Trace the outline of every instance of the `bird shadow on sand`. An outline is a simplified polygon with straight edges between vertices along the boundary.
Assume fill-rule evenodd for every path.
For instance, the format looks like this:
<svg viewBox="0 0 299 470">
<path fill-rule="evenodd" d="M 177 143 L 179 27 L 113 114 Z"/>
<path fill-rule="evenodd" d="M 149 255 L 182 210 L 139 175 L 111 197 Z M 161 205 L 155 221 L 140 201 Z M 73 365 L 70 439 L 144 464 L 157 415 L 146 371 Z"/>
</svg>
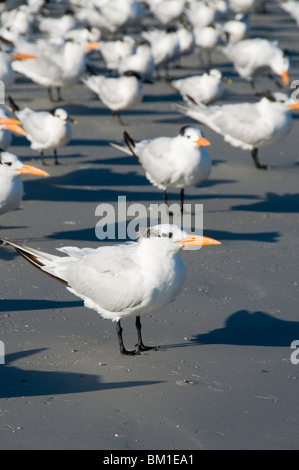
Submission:
<svg viewBox="0 0 299 470">
<path fill-rule="evenodd" d="M 44 354 L 47 349 L 42 348 L 5 355 L 5 365 L 1 365 L 0 370 L 0 379 L 1 383 L 0 392 L 0 398 L 4 398 L 55 395 L 83 393 L 94 391 L 101 391 L 128 388 L 157 384 L 162 382 L 156 381 L 134 381 L 102 383 L 99 375 L 57 371 L 37 370 L 23 369 L 11 364 L 35 354 L 41 353 Z"/>
<path fill-rule="evenodd" d="M 83 303 L 82 301 L 57 301 L 42 299 L 0 299 L 0 312 L 6 313 L 8 312 L 41 310 L 48 309 L 56 309 L 78 307 L 82 307 Z"/>
<path fill-rule="evenodd" d="M 251 312 L 244 309 L 233 313 L 227 320 L 224 327 L 213 330 L 207 333 L 199 334 L 195 335 L 190 341 L 183 344 L 175 345 L 169 345 L 164 347 L 179 347 L 221 344 L 226 345 L 272 347 L 289 347 L 294 338 L 298 337 L 299 331 L 299 322 L 282 320 L 271 315 L 261 311 Z"/>
<path fill-rule="evenodd" d="M 295 194 L 287 194 L 280 195 L 268 192 L 264 200 L 252 204 L 246 205 L 241 205 L 233 206 L 231 210 L 241 210 L 261 212 L 282 213 L 295 213 L 299 212 L 299 193 Z"/>
</svg>

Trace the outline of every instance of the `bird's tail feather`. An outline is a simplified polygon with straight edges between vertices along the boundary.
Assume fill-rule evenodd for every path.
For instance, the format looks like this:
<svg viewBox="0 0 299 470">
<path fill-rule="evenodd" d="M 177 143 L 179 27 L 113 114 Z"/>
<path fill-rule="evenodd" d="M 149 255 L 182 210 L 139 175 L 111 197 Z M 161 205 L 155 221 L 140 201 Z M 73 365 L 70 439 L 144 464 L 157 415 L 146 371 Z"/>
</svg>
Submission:
<svg viewBox="0 0 299 470">
<path fill-rule="evenodd" d="M 162 77 L 168 86 L 177 93 L 179 93 L 179 90 L 168 77 L 164 76 Z"/>
<path fill-rule="evenodd" d="M 110 142 L 110 145 L 115 148 L 122 151 L 123 152 L 129 155 L 131 155 L 131 151 L 129 150 L 127 146 L 119 144 L 115 142 Z"/>
<path fill-rule="evenodd" d="M 0 245 L 9 245 L 13 247 L 21 256 L 38 269 L 47 274 L 51 277 L 57 280 L 62 283 L 69 288 L 69 285 L 67 281 L 61 278 L 54 275 L 43 269 L 48 263 L 53 261 L 56 259 L 60 259 L 60 257 L 43 252 L 9 240 L 4 238 L 0 240 Z"/>
<path fill-rule="evenodd" d="M 127 146 L 131 152 L 132 154 L 136 159 L 137 160 L 139 160 L 139 158 L 135 153 L 134 149 L 136 144 L 133 138 L 132 138 L 125 130 L 123 134 L 125 142 Z"/>
<path fill-rule="evenodd" d="M 20 108 L 9 94 L 7 98 L 8 100 L 9 106 L 11 107 L 12 111 L 20 111 Z"/>
</svg>

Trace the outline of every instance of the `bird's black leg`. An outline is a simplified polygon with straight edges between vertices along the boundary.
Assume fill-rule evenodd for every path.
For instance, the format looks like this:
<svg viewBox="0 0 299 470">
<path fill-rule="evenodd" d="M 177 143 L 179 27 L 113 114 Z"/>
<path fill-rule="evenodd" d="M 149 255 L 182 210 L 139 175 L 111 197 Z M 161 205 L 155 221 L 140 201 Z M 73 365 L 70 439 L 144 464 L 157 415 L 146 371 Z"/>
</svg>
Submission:
<svg viewBox="0 0 299 470">
<path fill-rule="evenodd" d="M 279 89 L 283 88 L 282 84 L 281 83 L 274 75 L 270 74 L 268 74 L 268 76 L 273 82 L 274 80 L 274 82 L 278 88 L 281 88 Z"/>
<path fill-rule="evenodd" d="M 56 100 L 53 95 L 53 91 L 52 87 L 48 87 L 48 94 L 50 101 L 55 102 L 63 101 L 60 90 L 60 87 L 56 87 Z"/>
<path fill-rule="evenodd" d="M 157 347 L 149 347 L 144 345 L 143 342 L 141 332 L 141 325 L 140 316 L 136 316 L 136 322 L 135 322 L 137 333 L 138 343 L 135 345 L 139 348 L 138 349 L 139 352 L 153 350 L 157 350 Z"/>
<path fill-rule="evenodd" d="M 165 190 L 164 189 L 163 195 L 163 199 L 165 204 L 168 205 L 167 191 Z"/>
<path fill-rule="evenodd" d="M 55 148 L 53 151 L 55 159 L 55 165 L 59 165 L 60 163 L 58 159 L 57 152 L 57 151 Z"/>
<path fill-rule="evenodd" d="M 44 159 L 44 155 L 42 149 L 40 152 L 40 155 L 42 162 L 43 165 L 46 166 L 46 163 Z"/>
<path fill-rule="evenodd" d="M 119 342 L 120 349 L 120 353 L 123 355 L 131 355 L 138 354 L 138 351 L 134 350 L 133 351 L 129 351 L 125 349 L 122 336 L 122 332 L 123 330 L 120 323 L 120 319 L 116 324 L 116 329 Z"/>
<path fill-rule="evenodd" d="M 118 120 L 120 125 L 124 126 L 125 124 L 122 119 L 120 113 L 115 111 L 111 111 L 111 115 L 114 116 L 116 116 Z"/>
<path fill-rule="evenodd" d="M 63 101 L 63 99 L 61 93 L 61 88 L 59 87 L 56 88 L 57 92 L 57 99 L 58 103 L 59 101 Z"/>
<path fill-rule="evenodd" d="M 258 149 L 256 148 L 254 148 L 251 153 L 253 159 L 255 164 L 256 168 L 261 169 L 268 169 L 271 168 L 267 165 L 262 165 L 259 160 L 258 155 Z"/>
<path fill-rule="evenodd" d="M 184 188 L 182 188 L 180 192 L 180 196 L 181 208 L 181 213 L 183 213 L 184 201 Z"/>
<path fill-rule="evenodd" d="M 47 92 L 48 90 L 48 94 L 50 101 L 54 102 L 53 96 L 52 93 L 52 88 L 50 87 L 48 87 Z"/>
</svg>

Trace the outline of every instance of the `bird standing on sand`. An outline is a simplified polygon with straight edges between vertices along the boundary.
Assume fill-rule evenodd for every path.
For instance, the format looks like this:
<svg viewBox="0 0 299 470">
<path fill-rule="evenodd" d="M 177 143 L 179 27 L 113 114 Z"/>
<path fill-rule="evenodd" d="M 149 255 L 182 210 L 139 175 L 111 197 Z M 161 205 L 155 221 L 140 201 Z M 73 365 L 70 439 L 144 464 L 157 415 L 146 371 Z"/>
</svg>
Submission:
<svg viewBox="0 0 299 470">
<path fill-rule="evenodd" d="M 103 75 L 99 75 L 93 74 L 86 78 L 84 77 L 81 79 L 84 84 L 95 93 L 96 93 L 104 105 L 110 110 L 113 115 L 117 115 L 121 124 L 120 112 L 134 107 L 141 102 L 143 96 L 142 77 L 137 73 L 133 71 L 126 71 L 118 77 L 107 77 Z"/>
<path fill-rule="evenodd" d="M 4 244 L 8 244 L 14 247 L 20 255 L 36 267 L 64 284 L 69 291 L 83 300 L 86 307 L 93 309 L 104 318 L 115 321 L 121 354 L 130 355 L 157 348 L 145 346 L 142 341 L 140 315 L 150 314 L 164 307 L 178 296 L 184 284 L 186 268 L 180 256 L 181 249 L 192 246 L 211 245 L 220 244 L 216 240 L 196 235 L 191 235 L 173 225 L 164 224 L 148 228 L 140 229 L 138 242 L 129 242 L 112 246 L 104 246 L 96 249 L 88 248 L 66 247 L 57 249 L 68 256 L 61 257 L 39 251 L 5 239 L 0 240 Z M 127 350 L 124 345 L 122 334 L 121 320 L 132 316 L 136 317 L 136 326 L 138 339 L 137 350 Z"/>
<path fill-rule="evenodd" d="M 205 106 L 201 104 L 196 105 L 191 103 L 187 104 L 175 103 L 174 107 L 180 112 L 199 122 L 204 124 L 217 133 L 223 136 L 225 141 L 235 147 L 241 148 L 245 150 L 250 150 L 255 166 L 260 169 L 266 169 L 269 167 L 261 164 L 258 157 L 258 149 L 274 145 L 285 137 L 291 131 L 293 120 L 290 110 L 299 109 L 299 102 L 295 103 L 289 104 L 284 100 L 278 102 L 275 95 L 280 97 L 281 93 L 275 94 L 269 94 L 256 103 L 246 103 L 227 104 L 216 106 Z"/>
<path fill-rule="evenodd" d="M 133 138 L 125 131 L 124 138 L 126 146 L 121 146 L 112 143 L 111 145 L 125 152 L 134 156 L 144 169 L 148 180 L 155 186 L 163 190 L 165 204 L 167 202 L 167 188 L 174 188 L 180 189 L 181 210 L 183 213 L 184 197 L 184 188 L 194 186 L 202 182 L 208 178 L 211 172 L 212 162 L 211 158 L 206 148 L 211 143 L 205 139 L 201 130 L 190 126 L 186 126 L 180 129 L 180 134 L 173 138 L 169 137 L 161 137 L 135 142 Z"/>
<path fill-rule="evenodd" d="M 46 111 L 35 111 L 27 107 L 21 109 L 9 95 L 8 98 L 8 102 L 14 113 L 22 123 L 26 134 L 26 138 L 30 141 L 32 149 L 39 151 L 43 163 L 45 166 L 44 153 L 45 150 L 53 149 L 55 160 L 55 164 L 60 164 L 57 155 L 57 149 L 67 145 L 72 136 L 72 129 L 71 122 L 76 123 L 74 119 L 70 117 L 64 109 L 58 108 L 50 112 Z"/>
<path fill-rule="evenodd" d="M 245 39 L 236 43 L 230 43 L 221 48 L 222 51 L 233 64 L 234 67 L 240 77 L 250 82 L 252 87 L 255 88 L 255 84 L 254 80 L 259 76 L 268 72 L 268 76 L 276 81 L 277 85 L 281 87 L 281 84 L 272 76 L 279 76 L 286 87 L 289 83 L 289 72 L 290 64 L 287 51 L 280 49 L 276 41 L 272 41 L 262 38 L 254 38 L 252 39 Z"/>
</svg>

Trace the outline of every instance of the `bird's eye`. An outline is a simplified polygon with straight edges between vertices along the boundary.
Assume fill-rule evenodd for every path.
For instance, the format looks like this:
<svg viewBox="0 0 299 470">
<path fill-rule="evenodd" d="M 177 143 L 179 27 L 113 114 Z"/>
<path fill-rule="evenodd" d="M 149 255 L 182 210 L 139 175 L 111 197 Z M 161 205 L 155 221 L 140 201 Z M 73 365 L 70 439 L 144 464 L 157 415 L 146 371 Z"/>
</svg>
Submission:
<svg viewBox="0 0 299 470">
<path fill-rule="evenodd" d="M 171 231 L 168 236 L 169 238 L 173 238 L 173 233 Z"/>
<path fill-rule="evenodd" d="M 4 162 L 5 165 L 10 166 L 12 165 L 12 162 Z"/>
</svg>

